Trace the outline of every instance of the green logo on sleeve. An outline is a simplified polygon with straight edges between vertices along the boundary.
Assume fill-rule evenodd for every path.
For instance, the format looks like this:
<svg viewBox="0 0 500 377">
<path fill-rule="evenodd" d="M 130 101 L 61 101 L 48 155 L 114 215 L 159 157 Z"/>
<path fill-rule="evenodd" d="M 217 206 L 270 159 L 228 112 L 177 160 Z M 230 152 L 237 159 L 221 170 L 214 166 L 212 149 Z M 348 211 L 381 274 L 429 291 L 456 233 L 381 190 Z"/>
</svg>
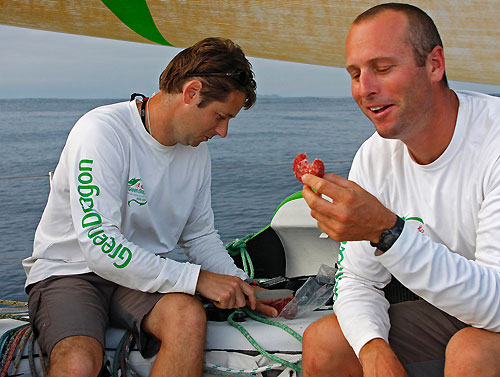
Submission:
<svg viewBox="0 0 500 377">
<path fill-rule="evenodd" d="M 79 169 L 80 173 L 78 177 L 79 184 L 77 189 L 80 196 L 79 201 L 84 214 L 81 221 L 82 228 L 90 228 L 87 233 L 88 237 L 96 246 L 100 247 L 100 251 L 116 261 L 112 264 L 117 268 L 125 268 L 130 262 L 132 258 L 132 252 L 121 244 L 117 245 L 113 237 L 108 237 L 101 228 L 102 224 L 102 219 L 99 213 L 95 212 L 93 196 L 99 196 L 100 190 L 98 186 L 90 184 L 93 182 L 92 169 L 93 160 L 82 159 L 79 164 Z"/>
</svg>

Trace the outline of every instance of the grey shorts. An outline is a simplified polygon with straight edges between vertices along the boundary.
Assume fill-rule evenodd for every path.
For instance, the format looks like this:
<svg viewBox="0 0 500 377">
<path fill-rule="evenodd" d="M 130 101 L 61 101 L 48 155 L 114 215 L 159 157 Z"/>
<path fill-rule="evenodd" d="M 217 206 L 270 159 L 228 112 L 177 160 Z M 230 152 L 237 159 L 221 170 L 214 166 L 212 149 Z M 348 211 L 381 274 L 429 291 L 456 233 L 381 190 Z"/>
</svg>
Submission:
<svg viewBox="0 0 500 377">
<path fill-rule="evenodd" d="M 129 330 L 134 334 L 137 346 L 145 358 L 151 357 L 159 351 L 160 341 L 152 335 L 145 332 L 142 325 L 143 319 L 153 308 L 163 294 L 155 293 L 146 293 L 119 286 L 92 273 L 79 275 L 65 276 L 54 276 L 37 283 L 30 288 L 28 297 L 30 320 L 39 344 L 44 353 L 50 355 L 53 348 L 60 340 L 72 336 L 89 336 L 99 341 L 104 349 L 106 329 L 110 326 Z"/>
<path fill-rule="evenodd" d="M 410 376 L 443 376 L 445 353 L 446 347 L 449 341 L 454 334 L 468 325 L 440 310 L 423 300 L 409 301 L 391 305 L 389 311 L 391 326 L 389 334 L 389 342 L 392 348 L 404 366 Z"/>
</svg>

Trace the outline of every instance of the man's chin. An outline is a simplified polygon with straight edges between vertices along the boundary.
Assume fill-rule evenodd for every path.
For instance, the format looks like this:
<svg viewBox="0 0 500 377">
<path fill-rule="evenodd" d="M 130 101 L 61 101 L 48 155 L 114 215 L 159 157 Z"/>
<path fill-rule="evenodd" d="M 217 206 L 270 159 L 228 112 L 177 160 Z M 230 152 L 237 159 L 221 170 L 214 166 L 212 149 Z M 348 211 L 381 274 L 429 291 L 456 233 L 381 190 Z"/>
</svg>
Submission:
<svg viewBox="0 0 500 377">
<path fill-rule="evenodd" d="M 377 126 L 377 124 L 375 124 L 375 126 L 376 130 L 379 135 L 380 136 L 385 139 L 398 139 L 400 135 L 394 127 L 381 126 Z"/>
<path fill-rule="evenodd" d="M 197 147 L 204 141 L 202 140 L 196 140 L 198 141 L 194 141 L 188 144 L 191 146 L 193 147 Z"/>
</svg>

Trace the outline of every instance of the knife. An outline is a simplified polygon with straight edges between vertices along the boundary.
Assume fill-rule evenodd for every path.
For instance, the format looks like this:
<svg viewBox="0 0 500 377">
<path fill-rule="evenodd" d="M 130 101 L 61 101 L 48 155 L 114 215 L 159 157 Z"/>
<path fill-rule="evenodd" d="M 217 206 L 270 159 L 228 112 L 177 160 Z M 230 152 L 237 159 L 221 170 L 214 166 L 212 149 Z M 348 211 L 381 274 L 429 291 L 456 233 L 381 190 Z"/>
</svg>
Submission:
<svg viewBox="0 0 500 377">
<path fill-rule="evenodd" d="M 272 290 L 257 290 L 256 293 L 256 299 L 272 300 L 276 300 L 288 297 L 294 293 L 294 291 L 290 289 L 276 289 Z"/>
</svg>

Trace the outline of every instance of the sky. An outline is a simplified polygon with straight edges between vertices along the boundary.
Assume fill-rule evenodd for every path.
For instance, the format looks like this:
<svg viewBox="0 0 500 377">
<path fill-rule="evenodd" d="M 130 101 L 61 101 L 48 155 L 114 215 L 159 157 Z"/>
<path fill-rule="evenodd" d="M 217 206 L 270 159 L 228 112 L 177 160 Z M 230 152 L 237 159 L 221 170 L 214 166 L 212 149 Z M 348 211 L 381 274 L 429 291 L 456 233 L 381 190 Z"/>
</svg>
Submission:
<svg viewBox="0 0 500 377">
<path fill-rule="evenodd" d="M 36 30 L 0 25 L 0 98 L 128 98 L 132 92 L 139 92 L 150 95 L 157 91 L 159 75 L 168 63 L 181 50 L 177 48 Z M 249 57 L 256 75 L 258 95 L 276 95 L 288 97 L 350 97 L 350 78 L 343 68 L 328 67 Z M 450 86 L 454 89 L 476 90 L 486 93 L 500 93 L 500 86 L 464 83 L 451 81 Z"/>
</svg>

